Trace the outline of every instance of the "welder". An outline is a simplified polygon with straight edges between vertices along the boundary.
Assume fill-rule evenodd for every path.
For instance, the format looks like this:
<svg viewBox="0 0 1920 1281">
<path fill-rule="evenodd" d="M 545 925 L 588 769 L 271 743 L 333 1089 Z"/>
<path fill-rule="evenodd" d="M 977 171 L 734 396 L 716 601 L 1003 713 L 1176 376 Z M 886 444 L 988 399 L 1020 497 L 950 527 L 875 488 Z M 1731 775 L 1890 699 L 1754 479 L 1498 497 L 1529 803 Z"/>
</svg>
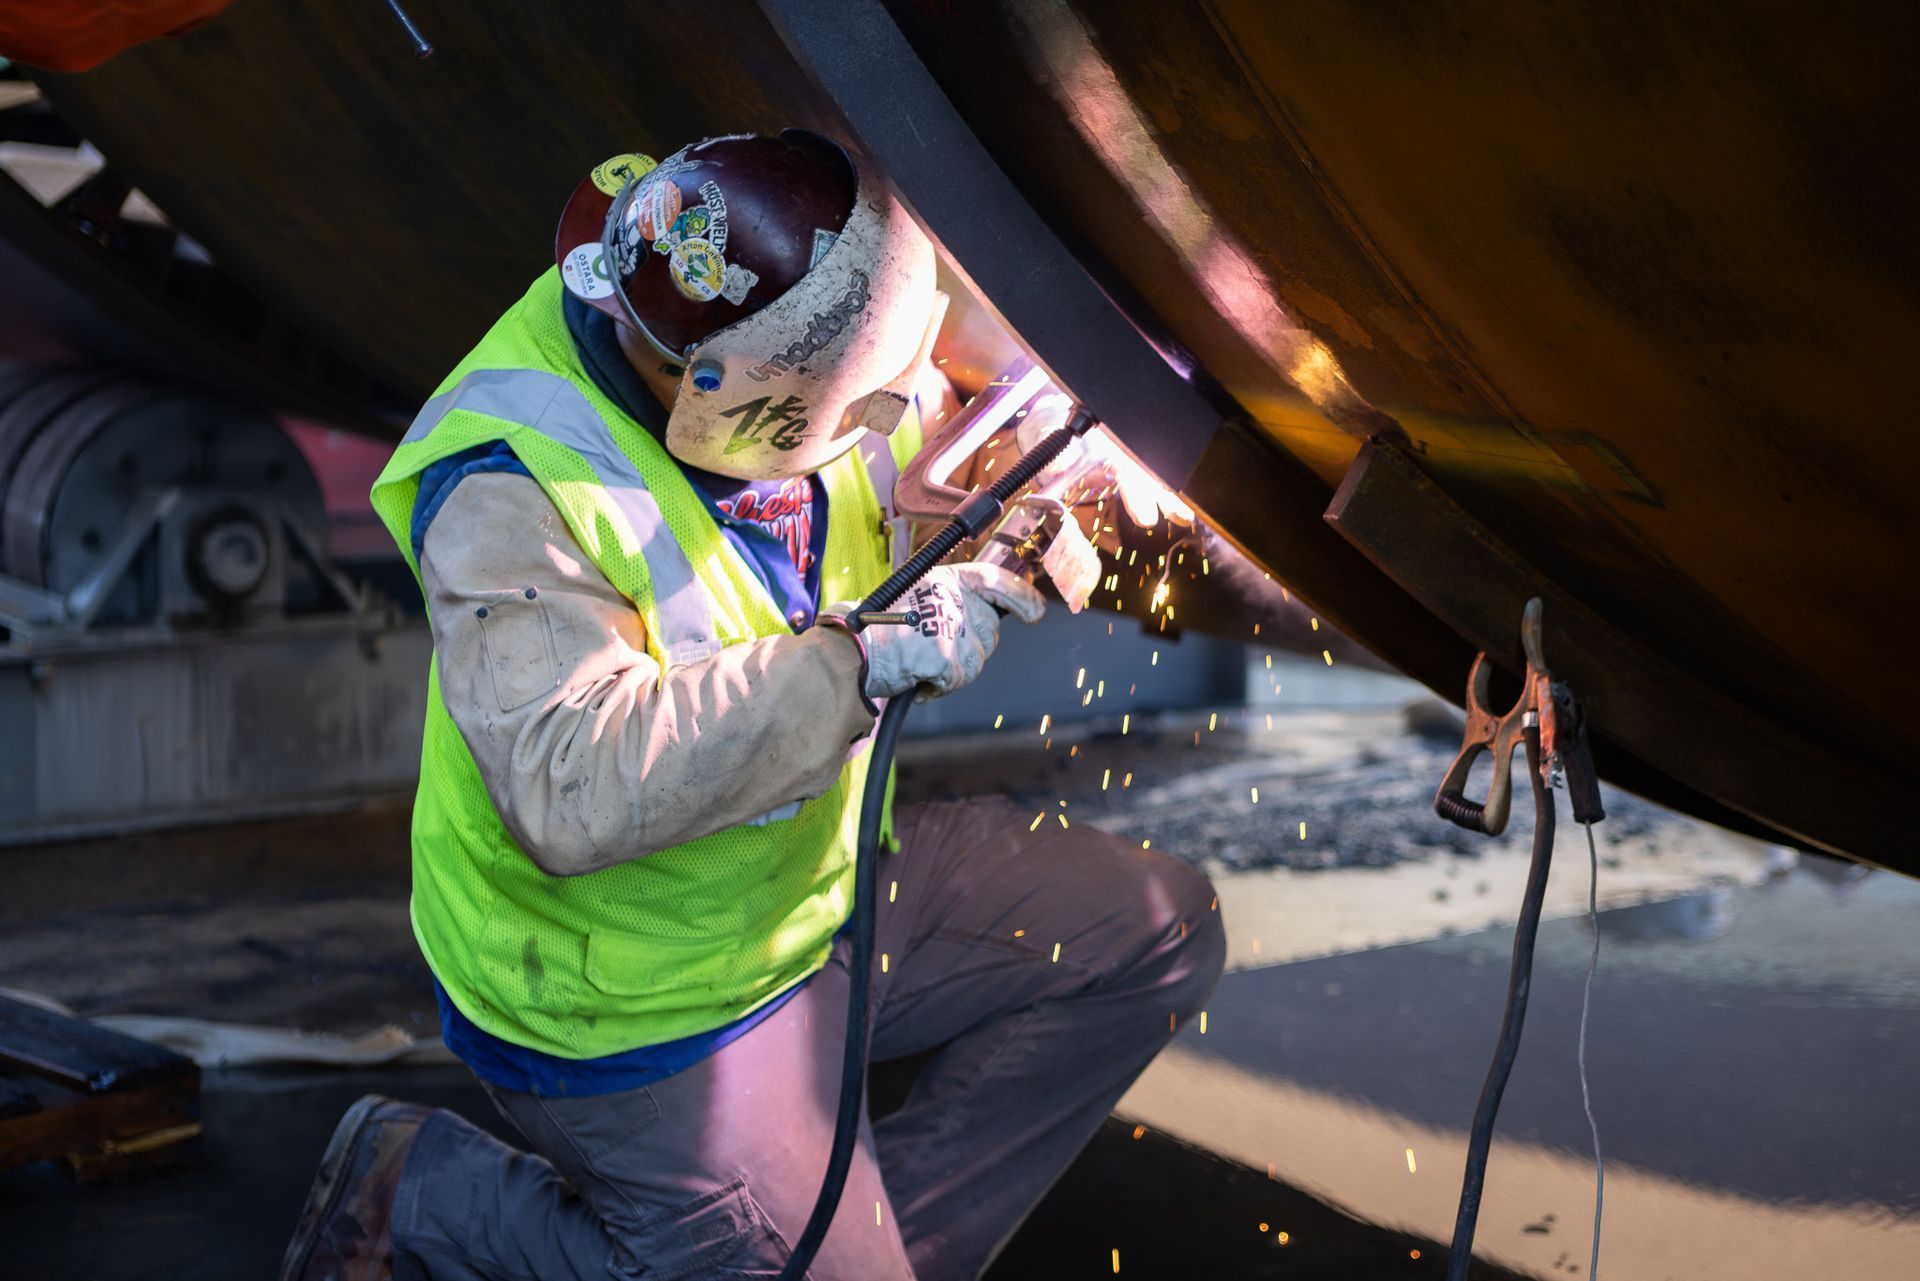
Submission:
<svg viewBox="0 0 1920 1281">
<path fill-rule="evenodd" d="M 434 976 L 444 1038 L 534 1152 L 518 1151 L 454 1114 L 369 1095 L 335 1130 L 284 1265 L 285 1278 L 685 1278 L 776 1274 L 809 1214 L 831 1141 L 849 994 L 847 955 L 857 813 L 868 778 L 863 747 L 882 699 L 946 694 L 972 681 L 995 649 L 1002 618 L 1037 621 L 1044 599 L 1026 580 L 984 563 L 940 565 L 910 593 L 919 625 L 847 627 L 844 615 L 908 550 L 891 508 L 894 477 L 921 443 L 917 407 L 939 314 L 933 246 L 875 177 L 822 137 L 795 132 L 710 139 L 667 157 L 615 156 L 582 179 L 561 216 L 554 263 L 440 385 L 376 482 L 372 501 L 422 583 L 435 643 L 413 842 L 412 925 Z M 821 1281 L 976 1278 L 1097 1128 L 1126 1087 L 1213 991 L 1226 949 L 1211 885 L 1188 865 L 1082 825 L 1041 824 L 999 799 L 906 806 L 886 820 L 871 1055 L 922 1064 L 901 1106 L 864 1125 L 839 1211 L 809 1274 Z"/>
</svg>

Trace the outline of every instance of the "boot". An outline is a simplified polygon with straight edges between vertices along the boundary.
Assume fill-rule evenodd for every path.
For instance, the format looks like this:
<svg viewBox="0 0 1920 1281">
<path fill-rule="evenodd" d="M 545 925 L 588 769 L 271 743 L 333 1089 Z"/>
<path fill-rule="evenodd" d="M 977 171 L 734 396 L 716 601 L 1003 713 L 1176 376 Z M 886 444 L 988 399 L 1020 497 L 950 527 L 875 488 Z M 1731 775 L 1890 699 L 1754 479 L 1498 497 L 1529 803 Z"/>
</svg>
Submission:
<svg viewBox="0 0 1920 1281">
<path fill-rule="evenodd" d="M 430 1109 L 369 1094 L 356 1102 L 339 1123 L 325 1152 L 280 1274 L 281 1281 L 390 1281 L 393 1274 L 393 1251 L 389 1223 L 396 1191 L 408 1154 Z"/>
</svg>

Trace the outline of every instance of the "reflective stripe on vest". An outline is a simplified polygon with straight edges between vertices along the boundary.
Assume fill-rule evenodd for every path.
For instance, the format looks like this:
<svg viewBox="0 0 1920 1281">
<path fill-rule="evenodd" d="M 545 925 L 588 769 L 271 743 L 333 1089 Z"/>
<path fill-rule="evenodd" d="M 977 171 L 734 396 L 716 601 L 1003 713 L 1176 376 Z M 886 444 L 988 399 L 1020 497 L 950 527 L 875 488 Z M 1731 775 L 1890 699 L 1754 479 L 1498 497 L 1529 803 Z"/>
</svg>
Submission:
<svg viewBox="0 0 1920 1281">
<path fill-rule="evenodd" d="M 526 426 L 575 451 L 592 467 L 608 495 L 632 528 L 652 582 L 655 607 L 662 632 L 661 646 L 670 666 L 701 661 L 721 649 L 709 601 L 696 579 L 690 562 L 669 529 L 658 505 L 635 466 L 613 438 L 603 418 L 568 379 L 532 369 L 477 370 L 425 404 L 402 439 L 402 445 L 424 439 L 451 412 L 458 409 Z"/>
</svg>

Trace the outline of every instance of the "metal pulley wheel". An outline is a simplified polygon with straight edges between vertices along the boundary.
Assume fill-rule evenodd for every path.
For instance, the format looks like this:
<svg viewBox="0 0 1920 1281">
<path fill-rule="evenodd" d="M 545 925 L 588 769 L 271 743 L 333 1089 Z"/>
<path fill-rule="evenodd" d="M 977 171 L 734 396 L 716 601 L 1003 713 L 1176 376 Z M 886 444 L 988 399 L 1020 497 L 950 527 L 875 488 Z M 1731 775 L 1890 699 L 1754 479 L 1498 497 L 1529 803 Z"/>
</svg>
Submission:
<svg viewBox="0 0 1920 1281">
<path fill-rule="evenodd" d="M 85 580 L 112 552 L 125 522 L 144 500 L 175 490 L 191 524 L 170 550 L 182 563 L 154 568 L 182 575 L 213 605 L 245 597 L 264 580 L 280 536 L 265 514 L 277 510 L 319 535 L 326 527 L 322 495 L 308 462 L 271 416 L 259 408 L 196 393 L 92 371 L 64 371 L 27 382 L 0 406 L 0 571 L 63 594 Z M 0 395 L 15 384 L 0 380 Z"/>
</svg>

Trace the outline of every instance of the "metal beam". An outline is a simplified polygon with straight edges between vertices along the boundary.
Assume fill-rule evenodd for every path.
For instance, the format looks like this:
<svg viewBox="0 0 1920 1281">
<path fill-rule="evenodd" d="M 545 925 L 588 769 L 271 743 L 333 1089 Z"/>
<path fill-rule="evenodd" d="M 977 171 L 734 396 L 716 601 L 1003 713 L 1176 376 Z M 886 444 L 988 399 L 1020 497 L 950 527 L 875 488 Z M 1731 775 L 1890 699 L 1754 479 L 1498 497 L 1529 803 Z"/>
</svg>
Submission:
<svg viewBox="0 0 1920 1281">
<path fill-rule="evenodd" d="M 1103 291 L 1021 194 L 955 109 L 880 0 L 760 0 L 761 6 L 797 61 L 835 104 L 865 153 L 883 169 L 906 206 L 947 253 L 952 263 L 1059 382 L 1106 423 L 1136 456 L 1169 485 L 1182 489 L 1221 422 L 1221 414 L 1173 369 Z"/>
</svg>

